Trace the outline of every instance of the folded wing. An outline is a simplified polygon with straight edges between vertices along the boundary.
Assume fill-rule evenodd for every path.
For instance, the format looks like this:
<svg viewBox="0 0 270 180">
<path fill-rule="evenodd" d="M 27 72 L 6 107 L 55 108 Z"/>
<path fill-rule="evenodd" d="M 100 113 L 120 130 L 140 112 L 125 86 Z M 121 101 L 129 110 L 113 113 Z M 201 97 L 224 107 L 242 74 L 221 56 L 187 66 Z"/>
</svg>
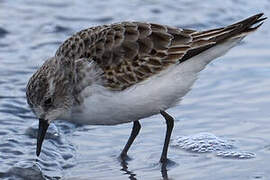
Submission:
<svg viewBox="0 0 270 180">
<path fill-rule="evenodd" d="M 68 39 L 61 45 L 56 53 L 57 59 L 67 59 L 70 61 L 75 61 L 82 58 L 86 59 L 90 62 L 93 61 L 102 69 L 103 73 L 104 86 L 114 90 L 123 90 L 156 74 L 168 68 L 169 66 L 181 63 L 201 53 L 206 50 L 231 38 L 239 36 L 244 36 L 248 33 L 257 29 L 262 23 L 256 26 L 260 22 L 267 18 L 261 18 L 264 14 L 258 14 L 239 22 L 226 27 L 201 32 L 187 29 L 181 29 L 152 23 L 130 22 L 125 22 L 109 25 L 99 26 L 83 30 L 77 33 Z"/>
</svg>

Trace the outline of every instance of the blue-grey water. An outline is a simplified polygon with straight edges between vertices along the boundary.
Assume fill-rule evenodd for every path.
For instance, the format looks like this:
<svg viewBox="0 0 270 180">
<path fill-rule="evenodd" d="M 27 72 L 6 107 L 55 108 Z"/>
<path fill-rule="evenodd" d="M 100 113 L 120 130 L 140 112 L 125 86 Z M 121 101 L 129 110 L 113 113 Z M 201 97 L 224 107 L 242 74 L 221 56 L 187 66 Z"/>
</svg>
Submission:
<svg viewBox="0 0 270 180">
<path fill-rule="evenodd" d="M 163 118 L 159 115 L 147 118 L 142 120 L 142 130 L 129 152 L 130 160 L 122 164 L 118 159 L 118 155 L 126 142 L 133 124 L 127 124 L 115 126 L 81 126 L 60 121 L 50 126 L 40 157 L 36 157 L 35 152 L 37 128 L 37 120 L 29 109 L 25 97 L 25 86 L 30 76 L 46 59 L 54 54 L 58 46 L 68 37 L 75 32 L 91 26 L 128 20 L 148 21 L 182 27 L 201 29 L 213 28 L 229 24 L 259 12 L 263 12 L 270 17 L 270 1 L 225 0 L 184 0 L 180 1 L 168 0 L 109 0 L 105 1 L 95 0 L 88 1 L 84 0 L 76 1 L 70 0 L 60 1 L 48 0 L 44 1 L 28 0 L 20 1 L 0 0 L 0 179 L 8 180 L 73 179 L 117 180 L 134 179 L 153 180 L 167 178 L 177 180 L 183 179 L 188 180 L 204 179 L 211 180 L 237 180 L 270 179 L 270 25 L 269 20 L 255 33 L 246 38 L 239 46 L 233 49 L 226 55 L 208 65 L 206 69 L 201 72 L 193 88 L 183 100 L 181 104 L 167 111 L 175 118 L 175 124 L 168 156 L 173 162 L 169 163 L 166 169 L 160 167 L 158 162 L 162 148 L 165 131 L 165 123 Z"/>
</svg>

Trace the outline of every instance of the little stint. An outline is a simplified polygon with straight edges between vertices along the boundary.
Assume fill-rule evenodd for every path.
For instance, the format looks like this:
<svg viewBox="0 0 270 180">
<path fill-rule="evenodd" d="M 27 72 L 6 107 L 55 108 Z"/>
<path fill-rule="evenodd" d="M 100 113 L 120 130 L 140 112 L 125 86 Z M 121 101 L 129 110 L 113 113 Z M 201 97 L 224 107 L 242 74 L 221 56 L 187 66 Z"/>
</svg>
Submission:
<svg viewBox="0 0 270 180">
<path fill-rule="evenodd" d="M 160 160 L 161 164 L 167 162 L 167 152 L 171 134 L 174 124 L 174 118 L 164 111 L 176 105 L 189 90 L 196 79 L 197 75 L 209 62 L 225 53 L 247 35 L 260 27 L 265 19 L 261 13 L 226 27 L 202 31 L 177 28 L 158 24 L 139 22 L 125 22 L 88 28 L 73 35 L 60 46 L 55 55 L 46 61 L 29 80 L 26 93 L 28 104 L 39 120 L 36 154 L 39 156 L 47 128 L 52 121 L 62 119 L 82 124 L 95 125 L 112 125 L 133 122 L 132 132 L 120 156 L 125 160 L 129 149 L 139 132 L 141 127 L 139 120 L 159 113 L 165 118 L 167 126 L 166 136 Z"/>
</svg>

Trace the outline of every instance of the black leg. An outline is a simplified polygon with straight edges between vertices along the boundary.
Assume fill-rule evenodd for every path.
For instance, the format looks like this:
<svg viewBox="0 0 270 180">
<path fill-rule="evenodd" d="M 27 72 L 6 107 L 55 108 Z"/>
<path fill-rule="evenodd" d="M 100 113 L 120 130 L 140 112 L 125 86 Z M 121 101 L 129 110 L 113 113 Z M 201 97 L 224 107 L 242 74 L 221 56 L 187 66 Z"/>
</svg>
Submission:
<svg viewBox="0 0 270 180">
<path fill-rule="evenodd" d="M 168 147 L 170 139 L 174 124 L 174 119 L 169 114 L 164 111 L 160 110 L 161 115 L 165 118 L 167 126 L 166 136 L 165 139 L 163 148 L 160 160 L 161 163 L 166 163 L 167 161 L 167 157 Z"/>
<path fill-rule="evenodd" d="M 123 159 L 127 156 L 127 153 L 130 147 L 138 134 L 141 128 L 141 126 L 139 122 L 140 121 L 134 121 L 133 124 L 133 126 L 131 134 L 124 148 L 121 153 L 120 157 Z"/>
</svg>

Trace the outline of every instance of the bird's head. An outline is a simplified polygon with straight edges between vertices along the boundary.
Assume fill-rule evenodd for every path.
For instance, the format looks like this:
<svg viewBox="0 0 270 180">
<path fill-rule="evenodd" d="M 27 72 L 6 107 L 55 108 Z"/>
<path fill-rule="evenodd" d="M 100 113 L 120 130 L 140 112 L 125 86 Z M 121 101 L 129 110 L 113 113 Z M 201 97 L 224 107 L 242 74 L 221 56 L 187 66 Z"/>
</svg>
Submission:
<svg viewBox="0 0 270 180">
<path fill-rule="evenodd" d="M 26 91 L 27 101 L 32 110 L 35 114 L 39 120 L 39 127 L 37 141 L 37 145 L 36 154 L 39 156 L 41 149 L 42 144 L 48 127 L 51 122 L 52 121 L 70 112 L 71 108 L 73 104 L 73 79 L 71 71 L 70 66 L 61 62 L 57 61 L 55 57 L 54 57 L 47 60 L 33 75 L 30 79 L 27 86 Z"/>
</svg>

